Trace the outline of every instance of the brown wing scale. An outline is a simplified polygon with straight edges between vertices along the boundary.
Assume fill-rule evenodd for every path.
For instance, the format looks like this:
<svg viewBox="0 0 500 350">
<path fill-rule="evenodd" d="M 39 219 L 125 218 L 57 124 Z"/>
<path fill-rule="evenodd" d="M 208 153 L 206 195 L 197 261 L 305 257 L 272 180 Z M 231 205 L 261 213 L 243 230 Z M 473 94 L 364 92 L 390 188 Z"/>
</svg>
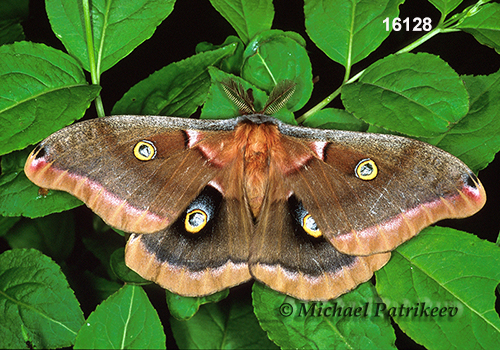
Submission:
<svg viewBox="0 0 500 350">
<path fill-rule="evenodd" d="M 68 191 L 82 200 L 109 224 L 132 233 L 126 249 L 126 264 L 143 276 L 181 295 L 202 296 L 242 283 L 252 276 L 274 289 L 302 299 L 333 299 L 368 279 L 390 259 L 390 251 L 416 234 L 427 225 L 442 219 L 472 215 L 482 207 L 486 199 L 485 191 L 478 179 L 460 160 L 437 148 L 414 140 L 393 136 L 293 127 L 265 115 L 251 115 L 231 120 L 208 121 L 161 117 L 116 116 L 75 124 L 52 135 L 35 148 L 26 163 L 25 172 L 32 181 L 41 187 Z"/>
</svg>

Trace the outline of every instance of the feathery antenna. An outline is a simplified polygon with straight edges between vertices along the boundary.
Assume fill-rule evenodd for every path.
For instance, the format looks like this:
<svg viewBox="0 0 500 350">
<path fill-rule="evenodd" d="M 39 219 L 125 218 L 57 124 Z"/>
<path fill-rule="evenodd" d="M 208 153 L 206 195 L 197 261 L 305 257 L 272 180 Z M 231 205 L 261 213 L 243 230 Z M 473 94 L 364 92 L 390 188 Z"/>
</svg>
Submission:
<svg viewBox="0 0 500 350">
<path fill-rule="evenodd" d="M 252 89 L 245 90 L 242 84 L 237 82 L 232 79 L 229 79 L 221 82 L 223 89 L 228 96 L 239 109 L 242 115 L 257 113 L 254 106 L 254 101 Z M 283 80 L 276 85 L 271 92 L 263 109 L 260 113 L 271 115 L 280 110 L 289 100 L 295 91 L 296 83 L 290 80 Z"/>
<path fill-rule="evenodd" d="M 254 107 L 254 103 L 253 94 L 251 89 L 245 90 L 241 83 L 237 83 L 235 80 L 230 79 L 221 82 L 223 90 L 225 91 L 228 96 L 239 109 L 242 115 L 249 114 L 255 114 L 256 112 Z"/>
</svg>

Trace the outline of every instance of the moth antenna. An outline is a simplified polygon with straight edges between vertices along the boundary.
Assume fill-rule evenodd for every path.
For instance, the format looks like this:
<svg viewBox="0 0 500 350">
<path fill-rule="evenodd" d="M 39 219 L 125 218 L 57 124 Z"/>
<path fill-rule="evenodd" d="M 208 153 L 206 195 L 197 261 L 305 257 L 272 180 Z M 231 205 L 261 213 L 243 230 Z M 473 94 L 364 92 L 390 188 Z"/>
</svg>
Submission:
<svg viewBox="0 0 500 350">
<path fill-rule="evenodd" d="M 276 85 L 271 92 L 267 101 L 261 113 L 271 115 L 275 113 L 281 109 L 289 100 L 295 91 L 296 83 L 290 80 L 283 80 Z"/>
<path fill-rule="evenodd" d="M 253 94 L 253 90 L 254 89 L 250 88 L 246 90 L 246 92 L 247 100 L 252 107 L 253 110 L 255 110 L 254 104 L 255 100 Z"/>
<path fill-rule="evenodd" d="M 241 83 L 238 83 L 232 79 L 229 79 L 221 82 L 223 89 L 232 102 L 238 107 L 242 115 L 249 114 L 255 114 L 254 102 L 252 90 L 250 89 L 246 91 L 245 90 Z"/>
</svg>

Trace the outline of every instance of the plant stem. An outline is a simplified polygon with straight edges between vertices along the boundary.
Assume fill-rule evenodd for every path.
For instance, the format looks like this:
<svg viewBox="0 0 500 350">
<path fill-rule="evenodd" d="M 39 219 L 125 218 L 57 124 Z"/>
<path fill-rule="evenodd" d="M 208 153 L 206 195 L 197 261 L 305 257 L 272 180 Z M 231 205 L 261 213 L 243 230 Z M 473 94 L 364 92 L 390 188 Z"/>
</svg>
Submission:
<svg viewBox="0 0 500 350">
<path fill-rule="evenodd" d="M 338 88 L 331 94 L 315 106 L 310 109 L 297 119 L 298 124 L 302 123 L 309 117 L 329 104 L 336 96 L 340 94 L 342 86 L 349 84 L 359 79 L 360 76 L 364 73 L 365 69 L 356 74 L 356 75 L 347 80 L 347 75 L 346 76 L 342 85 Z M 452 28 L 442 28 L 442 23 L 440 22 L 435 28 L 424 35 L 418 39 L 414 42 L 403 48 L 395 53 L 396 55 L 409 52 L 422 44 L 436 35 L 443 32 L 451 32 L 456 30 Z M 346 70 L 346 74 L 350 74 L 347 72 Z"/>
<path fill-rule="evenodd" d="M 414 42 L 410 44 L 404 48 L 396 52 L 395 54 L 400 54 L 409 52 L 422 44 L 434 36 L 442 32 L 442 28 L 438 26 L 421 37 Z"/>
<path fill-rule="evenodd" d="M 89 58 L 89 64 L 92 84 L 100 85 L 100 76 L 96 65 L 94 49 L 92 28 L 90 16 L 89 0 L 82 0 L 83 9 L 85 25 L 86 37 L 88 54 Z M 100 94 L 95 100 L 96 111 L 98 116 L 101 117 L 105 116 L 105 112 Z"/>
<path fill-rule="evenodd" d="M 319 103 L 315 106 L 306 112 L 296 120 L 299 124 L 303 123 L 306 119 L 320 110 L 328 104 L 339 94 L 342 86 L 341 86 L 326 98 Z"/>
</svg>

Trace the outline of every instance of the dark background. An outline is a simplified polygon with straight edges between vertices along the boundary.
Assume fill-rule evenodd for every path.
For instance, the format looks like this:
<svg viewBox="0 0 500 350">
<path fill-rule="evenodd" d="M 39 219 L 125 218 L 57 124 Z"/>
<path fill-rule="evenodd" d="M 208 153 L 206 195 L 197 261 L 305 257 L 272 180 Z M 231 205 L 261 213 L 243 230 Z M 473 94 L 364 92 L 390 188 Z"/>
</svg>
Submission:
<svg viewBox="0 0 500 350">
<path fill-rule="evenodd" d="M 110 112 L 113 106 L 129 88 L 162 67 L 193 55 L 197 43 L 207 41 L 218 45 L 222 43 L 228 35 L 237 35 L 228 22 L 213 8 L 208 0 L 178 0 L 172 13 L 157 29 L 152 38 L 146 41 L 125 58 L 101 76 L 102 98 L 106 113 Z M 315 85 L 312 97 L 304 109 L 295 115 L 298 116 L 318 103 L 340 86 L 344 75 L 344 68 L 331 60 L 315 46 L 305 33 L 303 6 L 303 1 L 293 0 L 274 0 L 275 14 L 273 29 L 298 32 L 307 42 L 307 46 L 313 69 L 313 76 L 318 76 L 319 80 Z M 428 52 L 439 56 L 444 60 L 460 75 L 487 75 L 500 70 L 500 57 L 494 50 L 480 44 L 469 34 L 459 32 L 438 35 L 416 49 L 420 52 Z M 498 174 L 500 173 L 500 161 L 497 159 L 479 174 L 488 195 L 487 204 L 479 213 L 470 218 L 458 220 L 447 220 L 439 224 L 461 229 L 473 233 L 482 238 L 495 242 L 500 229 L 499 209 L 500 207 Z M 31 0 L 29 19 L 23 23 L 27 40 L 44 43 L 50 46 L 64 50 L 63 46 L 52 32 L 46 15 L 43 1 Z M 353 67 L 352 76 L 375 61 L 399 50 L 417 39 L 423 32 L 392 32 L 379 49 Z M 433 25 L 439 21 L 440 13 L 429 3 L 422 0 L 408 1 L 400 7 L 400 18 L 431 17 Z M 399 348 L 422 348 L 407 339 L 399 331 L 397 344 Z M 338 97 L 329 107 L 343 108 Z M 95 109 L 93 105 L 87 112 L 87 117 L 95 117 Z M 169 348 L 175 347 L 172 336 L 167 334 Z M 154 302 L 160 315 L 166 307 Z M 168 319 L 161 318 L 167 332 L 168 330 Z M 83 208 L 77 212 L 86 216 Z M 467 6 L 476 1 L 466 1 Z M 385 30 L 385 25 L 381 24 L 381 30 Z"/>
</svg>

